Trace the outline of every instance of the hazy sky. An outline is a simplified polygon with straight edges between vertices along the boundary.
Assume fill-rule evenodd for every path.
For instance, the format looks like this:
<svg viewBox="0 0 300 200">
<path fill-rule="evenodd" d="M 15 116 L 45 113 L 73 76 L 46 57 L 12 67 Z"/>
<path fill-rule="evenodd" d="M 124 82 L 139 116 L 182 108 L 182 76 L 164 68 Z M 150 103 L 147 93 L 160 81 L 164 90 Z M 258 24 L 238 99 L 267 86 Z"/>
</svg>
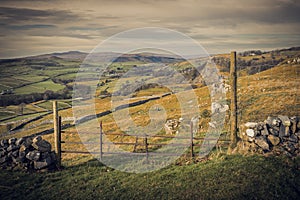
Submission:
<svg viewBox="0 0 300 200">
<path fill-rule="evenodd" d="M 296 0 L 213 0 L 206 1 L 196 0 L 106 0 L 63 1 L 59 0 L 48 1 L 30 0 L 17 1 L 9 0 L 1 0 L 0 7 L 0 57 L 4 58 L 64 51 L 77 50 L 89 52 L 102 41 L 115 34 L 132 28 L 151 27 L 160 27 L 172 29 L 186 34 L 196 40 L 210 53 L 228 52 L 232 50 L 239 51 L 253 49 L 260 49 L 264 50 L 296 46 L 300 46 L 300 1 Z"/>
</svg>

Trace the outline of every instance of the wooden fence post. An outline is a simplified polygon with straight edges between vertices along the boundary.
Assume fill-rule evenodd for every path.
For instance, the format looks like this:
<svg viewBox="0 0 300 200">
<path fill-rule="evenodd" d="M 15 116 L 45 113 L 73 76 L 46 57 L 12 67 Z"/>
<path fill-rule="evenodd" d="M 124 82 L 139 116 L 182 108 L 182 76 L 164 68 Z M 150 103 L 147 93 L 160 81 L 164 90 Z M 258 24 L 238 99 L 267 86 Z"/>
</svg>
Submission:
<svg viewBox="0 0 300 200">
<path fill-rule="evenodd" d="M 102 161 L 103 151 L 103 137 L 102 139 L 103 135 L 102 126 L 102 121 L 100 121 L 100 161 Z"/>
<path fill-rule="evenodd" d="M 147 163 L 148 161 L 149 154 L 148 149 L 148 141 L 146 133 L 145 136 L 145 144 L 146 158 Z"/>
<path fill-rule="evenodd" d="M 61 165 L 61 119 L 58 115 L 58 112 L 57 101 L 53 101 L 53 118 L 54 132 L 54 136 L 55 152 L 57 156 L 58 161 L 57 162 L 57 166 L 60 167 Z"/>
<path fill-rule="evenodd" d="M 193 121 L 191 121 L 190 124 L 190 138 L 191 152 L 191 156 L 193 159 L 194 155 L 194 151 L 193 136 Z"/>
<path fill-rule="evenodd" d="M 230 76 L 231 94 L 231 117 L 230 115 L 231 123 L 231 138 L 230 136 L 231 141 L 230 148 L 228 149 L 232 150 L 236 147 L 237 143 L 237 76 L 236 57 L 236 52 L 234 51 L 232 51 L 230 57 Z"/>
</svg>

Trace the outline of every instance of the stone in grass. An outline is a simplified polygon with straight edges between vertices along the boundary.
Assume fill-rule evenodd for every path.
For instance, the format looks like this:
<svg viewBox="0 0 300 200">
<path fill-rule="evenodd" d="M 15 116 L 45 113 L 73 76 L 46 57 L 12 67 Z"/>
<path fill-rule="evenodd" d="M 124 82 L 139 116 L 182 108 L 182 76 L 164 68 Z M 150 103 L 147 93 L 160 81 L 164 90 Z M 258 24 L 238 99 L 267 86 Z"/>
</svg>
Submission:
<svg viewBox="0 0 300 200">
<path fill-rule="evenodd" d="M 12 151 L 12 156 L 14 157 L 18 157 L 19 153 L 19 150 L 14 150 L 16 151 Z"/>
<path fill-rule="evenodd" d="M 28 152 L 23 151 L 21 152 L 20 150 L 19 155 L 19 160 L 20 158 L 21 162 L 25 162 L 26 160 L 26 155 Z"/>
<path fill-rule="evenodd" d="M 291 135 L 288 139 L 290 142 L 297 143 L 299 141 L 297 136 L 295 135 Z"/>
<path fill-rule="evenodd" d="M 290 119 L 292 124 L 291 127 L 292 134 L 295 134 L 297 130 L 297 125 L 298 121 L 299 121 L 297 116 L 292 116 L 294 117 L 290 117 L 292 118 Z"/>
<path fill-rule="evenodd" d="M 33 147 L 41 152 L 50 152 L 51 150 L 51 145 L 48 141 L 44 140 L 40 140 L 35 142 L 32 144 Z"/>
<path fill-rule="evenodd" d="M 33 138 L 32 142 L 35 143 L 36 143 L 42 140 L 42 137 L 41 136 L 37 136 Z"/>
<path fill-rule="evenodd" d="M 283 125 L 282 123 L 280 126 L 279 132 L 279 136 L 280 138 L 284 137 L 288 137 L 290 134 L 289 129 L 290 128 Z"/>
<path fill-rule="evenodd" d="M 275 129 L 271 128 L 269 128 L 270 135 L 271 134 L 275 136 L 279 136 L 279 131 Z"/>
<path fill-rule="evenodd" d="M 281 121 L 283 125 L 287 127 L 291 126 L 291 122 L 289 118 L 288 117 L 288 116 L 279 115 L 278 117 Z"/>
<path fill-rule="evenodd" d="M 36 150 L 32 151 L 31 151 L 26 154 L 26 158 L 30 160 L 35 161 L 39 160 L 40 156 L 40 152 Z"/>
<path fill-rule="evenodd" d="M 275 118 L 272 122 L 272 126 L 275 127 L 279 127 L 282 122 L 281 121 L 279 118 Z"/>
<path fill-rule="evenodd" d="M 15 143 L 17 146 L 21 146 L 24 141 L 24 138 L 22 137 L 18 139 L 17 139 Z"/>
<path fill-rule="evenodd" d="M 19 147 L 14 144 L 10 144 L 8 148 L 7 149 L 8 152 L 13 151 L 19 149 Z"/>
<path fill-rule="evenodd" d="M 271 127 L 279 127 L 281 122 L 279 118 L 275 117 L 271 117 L 269 116 L 265 122 L 267 123 L 265 124 L 267 124 Z"/>
<path fill-rule="evenodd" d="M 280 138 L 273 135 L 268 135 L 267 137 L 270 142 L 273 146 L 277 146 L 280 142 Z"/>
<path fill-rule="evenodd" d="M 8 153 L 4 150 L 6 149 L 1 148 L 0 151 L 0 157 L 1 157 L 7 154 Z"/>
<path fill-rule="evenodd" d="M 264 123 L 260 122 L 258 124 L 257 122 L 257 127 L 255 128 L 259 131 L 262 131 L 264 128 Z"/>
<path fill-rule="evenodd" d="M 255 137 L 256 135 L 255 131 L 252 129 L 246 129 L 246 132 L 247 136 L 251 137 Z"/>
<path fill-rule="evenodd" d="M 34 168 L 37 170 L 42 169 L 47 167 L 53 163 L 53 159 L 52 161 L 51 156 L 48 156 L 48 157 L 40 161 L 35 161 L 34 164 Z"/>
<path fill-rule="evenodd" d="M 28 148 L 33 144 L 31 143 L 33 143 L 31 138 L 28 138 L 24 139 L 24 140 L 22 144 L 23 145 Z"/>
<path fill-rule="evenodd" d="M 285 144 L 284 147 L 289 153 L 294 154 L 294 153 L 296 149 L 294 145 L 291 143 L 289 142 Z"/>
<path fill-rule="evenodd" d="M 6 148 L 10 145 L 8 145 L 8 140 L 6 139 L 4 139 L 0 141 L 0 143 L 1 147 Z"/>
<path fill-rule="evenodd" d="M 265 136 L 269 135 L 269 131 L 268 130 L 267 125 L 263 125 L 263 130 L 262 128 L 261 133 L 264 137 Z"/>
<path fill-rule="evenodd" d="M 263 136 L 261 136 L 256 138 L 255 139 L 255 143 L 261 148 L 265 151 L 269 151 L 270 149 L 269 148 L 269 144 L 268 143 Z"/>
<path fill-rule="evenodd" d="M 16 144 L 14 143 L 18 140 L 15 138 L 11 138 L 8 140 L 8 144 L 11 144 L 9 145 L 14 144 Z"/>
<path fill-rule="evenodd" d="M 253 129 L 257 126 L 257 123 L 255 122 L 248 122 L 244 125 L 248 128 Z"/>
</svg>

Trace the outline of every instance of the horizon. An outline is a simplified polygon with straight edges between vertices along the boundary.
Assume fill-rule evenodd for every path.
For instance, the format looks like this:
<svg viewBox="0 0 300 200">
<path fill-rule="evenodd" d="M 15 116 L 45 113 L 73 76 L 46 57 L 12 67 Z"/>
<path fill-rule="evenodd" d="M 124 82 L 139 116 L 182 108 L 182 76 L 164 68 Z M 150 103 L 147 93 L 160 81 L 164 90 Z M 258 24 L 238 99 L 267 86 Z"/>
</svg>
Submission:
<svg viewBox="0 0 300 200">
<path fill-rule="evenodd" d="M 88 54 L 92 52 L 88 52 L 77 50 L 70 50 L 68 51 L 57 51 L 45 53 L 40 54 L 28 55 L 17 57 L 0 58 L 0 60 L 21 59 L 26 58 L 28 58 L 42 56 L 57 54 L 76 53 Z M 264 53 L 267 53 L 271 51 L 280 50 L 287 50 L 293 48 L 300 48 L 300 46 L 289 46 L 291 47 L 280 48 L 276 48 L 267 50 L 257 49 L 247 49 L 243 51 L 237 51 L 235 52 L 240 53 L 250 51 L 260 51 Z M 151 54 L 159 56 L 170 56 L 177 57 L 178 55 L 158 53 L 153 52 L 149 51 L 144 51 L 140 52 L 133 52 L 125 53 L 125 55 L 129 55 L 146 54 Z M 222 53 L 209 54 L 208 56 L 213 56 L 225 54 L 230 54 L 230 52 L 220 52 Z M 123 53 L 117 52 L 96 52 L 99 53 L 105 53 L 120 54 L 124 55 Z M 186 57 L 190 57 L 190 59 L 197 58 L 199 57 L 193 57 L 196 55 L 183 55 Z M 207 57 L 206 56 L 202 56 L 205 57 Z"/>
<path fill-rule="evenodd" d="M 4 0 L 0 7 L 1 30 L 0 45 L 0 59 L 4 59 L 26 57 L 57 52 L 79 51 L 86 52 L 91 52 L 98 44 L 119 33 L 131 29 L 147 27 L 158 27 L 170 29 L 187 35 L 204 47 L 209 55 L 226 53 L 234 50 L 238 52 L 253 50 L 269 51 L 275 49 L 279 49 L 300 46 L 300 12 L 300 1 L 290 0 L 241 1 L 237 0 L 225 1 L 208 1 L 178 0 L 174 1 L 166 0 L 150 2 L 141 0 L 111 1 L 100 1 L 88 0 L 84 2 L 56 0 L 47 2 L 27 0 L 23 1 L 17 0 L 10 1 Z"/>
</svg>

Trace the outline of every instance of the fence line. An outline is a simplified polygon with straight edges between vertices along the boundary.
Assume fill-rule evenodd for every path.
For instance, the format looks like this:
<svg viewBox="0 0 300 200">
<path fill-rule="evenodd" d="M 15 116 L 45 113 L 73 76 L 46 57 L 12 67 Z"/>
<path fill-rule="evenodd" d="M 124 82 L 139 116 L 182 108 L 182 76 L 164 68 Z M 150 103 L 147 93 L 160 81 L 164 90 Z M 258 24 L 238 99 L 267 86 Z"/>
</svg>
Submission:
<svg viewBox="0 0 300 200">
<path fill-rule="evenodd" d="M 216 139 L 212 139 L 201 137 L 194 137 L 193 127 L 191 122 L 190 137 L 185 137 L 181 136 L 177 137 L 176 136 L 158 135 L 146 135 L 148 134 L 140 135 L 136 134 L 132 135 L 115 133 L 103 133 L 102 121 L 100 121 L 99 131 L 97 135 L 99 134 L 99 142 L 79 142 L 61 141 L 61 117 L 55 114 L 57 112 L 54 112 L 55 117 L 54 118 L 59 120 L 54 120 L 54 125 L 55 151 L 58 155 L 59 163 L 61 163 L 61 153 L 82 154 L 92 154 L 100 156 L 100 162 L 103 158 L 103 156 L 108 155 L 118 154 L 123 155 L 134 155 L 145 156 L 148 161 L 149 156 L 153 155 L 176 156 L 181 156 L 184 154 L 172 153 L 158 153 L 149 151 L 149 146 L 162 146 L 166 145 L 173 146 L 189 146 L 191 149 L 190 157 L 193 158 L 195 157 L 194 147 L 199 146 L 197 147 L 204 146 L 210 146 L 207 144 L 197 144 L 193 141 L 202 141 L 206 140 L 210 141 Z M 82 144 L 99 145 L 100 151 L 93 152 L 89 151 L 67 150 L 62 150 L 61 145 L 64 144 Z M 103 145 L 134 145 L 134 152 L 108 152 L 110 151 L 104 152 L 103 149 Z M 112 143 L 103 142 L 103 135 L 108 136 L 121 136 L 136 137 L 136 142 L 110 142 Z M 188 143 L 172 143 L 174 144 L 150 142 L 147 140 L 151 138 L 164 138 L 173 139 L 173 138 L 190 140 Z M 218 139 L 218 142 L 223 142 L 223 144 L 218 144 L 219 147 L 224 146 L 228 146 L 229 140 L 224 140 Z M 137 146 L 144 146 L 144 152 L 135 152 Z M 138 142 L 138 138 L 144 139 L 143 142 Z M 56 104 L 54 101 L 53 105 L 54 109 Z M 96 134 L 95 132 L 92 134 Z"/>
<path fill-rule="evenodd" d="M 152 136 L 145 134 L 143 136 L 135 134 L 131 135 L 123 134 L 104 134 L 102 128 L 102 120 L 100 123 L 99 129 L 100 129 L 98 133 L 88 132 L 83 134 L 99 134 L 99 143 L 94 142 L 90 143 L 75 142 L 61 141 L 61 118 L 58 116 L 57 103 L 55 100 L 53 103 L 54 135 L 55 143 L 55 152 L 57 153 L 59 161 L 59 166 L 61 161 L 61 153 L 67 153 L 90 154 L 100 154 L 100 160 L 102 160 L 104 154 L 120 154 L 122 153 L 110 152 L 103 152 L 103 145 L 108 143 L 103 143 L 103 134 L 107 136 L 111 135 L 120 136 L 127 136 L 136 137 L 136 142 L 114 142 L 111 144 L 118 145 L 134 145 L 134 152 L 137 146 L 144 146 L 145 150 L 145 153 L 141 153 L 129 152 L 126 154 L 135 155 L 145 155 L 147 160 L 150 154 L 154 156 L 155 152 L 149 152 L 149 145 L 156 146 L 154 145 L 161 146 L 165 145 L 176 146 L 186 146 L 186 144 L 176 144 L 154 143 L 149 143 L 148 140 L 150 138 L 167 138 L 171 139 L 175 138 L 180 139 L 185 139 L 189 140 L 189 145 L 191 149 L 190 156 L 194 159 L 194 146 L 204 146 L 207 144 L 195 144 L 194 140 L 200 141 L 209 140 L 202 137 L 194 137 L 193 129 L 193 125 L 191 121 L 190 137 L 159 135 Z M 231 120 L 230 129 L 230 140 L 218 140 L 226 143 L 230 143 L 229 149 L 235 147 L 237 142 L 237 77 L 236 56 L 236 52 L 232 51 L 230 58 L 230 84 L 232 89 L 231 92 L 231 105 L 230 122 Z M 68 150 L 61 150 L 61 144 L 92 144 L 99 145 L 101 151 L 97 152 L 74 151 Z M 158 99 L 165 96 L 172 94 L 168 93 L 160 97 L 154 97 L 151 99 L 144 100 L 137 102 L 132 103 L 128 106 L 129 105 L 122 105 L 115 108 L 114 111 L 118 110 L 132 106 L 139 105 L 149 101 L 150 100 Z M 138 138 L 144 138 L 144 143 L 138 143 Z M 218 146 L 228 146 L 228 144 L 218 144 Z M 174 154 L 170 153 L 170 155 L 178 156 L 178 154 Z M 113 111 L 106 111 L 105 113 L 110 113 Z M 101 115 L 97 115 L 97 117 L 100 117 L 103 113 L 101 113 Z"/>
</svg>

